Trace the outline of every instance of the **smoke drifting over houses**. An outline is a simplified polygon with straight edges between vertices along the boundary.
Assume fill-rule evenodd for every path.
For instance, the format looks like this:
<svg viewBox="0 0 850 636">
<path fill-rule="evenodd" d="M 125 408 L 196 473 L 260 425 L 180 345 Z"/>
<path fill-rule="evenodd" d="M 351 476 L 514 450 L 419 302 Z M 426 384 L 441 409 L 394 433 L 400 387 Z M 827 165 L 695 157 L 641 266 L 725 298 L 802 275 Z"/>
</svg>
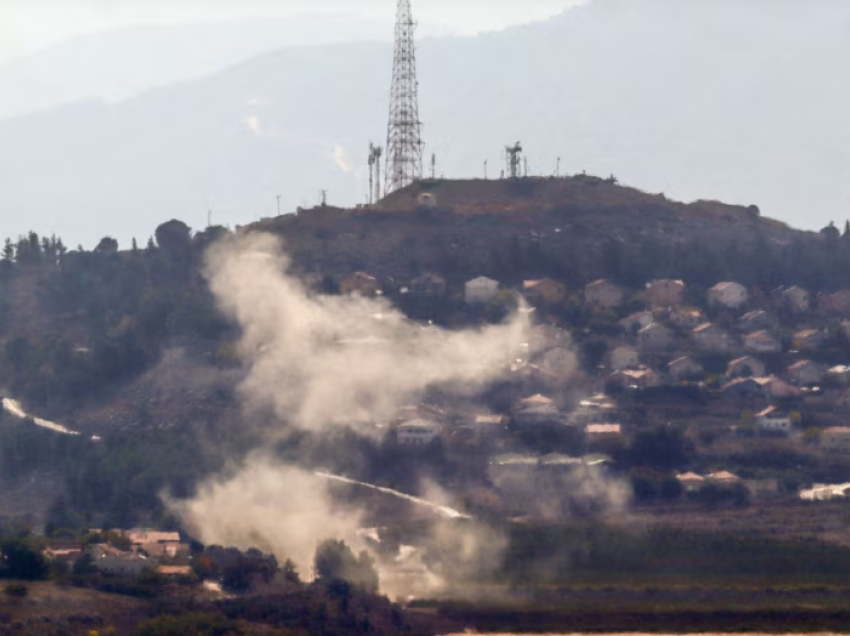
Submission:
<svg viewBox="0 0 850 636">
<path fill-rule="evenodd" d="M 288 271 L 289 261 L 276 237 L 255 234 L 228 237 L 208 250 L 206 276 L 222 310 L 237 321 L 243 331 L 238 350 L 245 365 L 245 377 L 239 388 L 247 412 L 273 412 L 282 431 L 291 427 L 329 435 L 336 427 L 351 426 L 365 434 L 374 434 L 376 422 L 392 418 L 402 406 L 415 402 L 430 385 L 450 386 L 453 393 L 476 392 L 500 374 L 527 334 L 527 319 L 519 313 L 504 324 L 465 331 L 448 331 L 429 326 L 414 325 L 386 300 L 314 294 Z M 255 546 L 293 560 L 305 574 L 309 570 L 316 544 L 330 534 L 361 548 L 360 516 L 354 509 L 340 509 L 328 492 L 329 479 L 292 466 L 282 466 L 265 456 L 252 456 L 239 468 L 204 484 L 193 501 L 169 502 L 203 543 L 245 547 Z M 460 542 L 469 553 L 472 533 Z"/>
<path fill-rule="evenodd" d="M 528 324 L 523 314 L 514 315 L 507 323 L 466 331 L 451 331 L 414 325 L 386 300 L 347 296 L 326 296 L 313 294 L 288 271 L 289 262 L 277 239 L 268 235 L 233 236 L 210 248 L 206 276 L 223 312 L 237 320 L 243 332 L 239 348 L 248 372 L 240 390 L 248 409 L 272 409 L 281 420 L 300 428 L 318 431 L 341 425 L 359 425 L 373 431 L 375 422 L 392 418 L 400 407 L 413 402 L 431 385 L 451 385 L 454 392 L 475 392 L 498 376 L 526 336 Z"/>
</svg>

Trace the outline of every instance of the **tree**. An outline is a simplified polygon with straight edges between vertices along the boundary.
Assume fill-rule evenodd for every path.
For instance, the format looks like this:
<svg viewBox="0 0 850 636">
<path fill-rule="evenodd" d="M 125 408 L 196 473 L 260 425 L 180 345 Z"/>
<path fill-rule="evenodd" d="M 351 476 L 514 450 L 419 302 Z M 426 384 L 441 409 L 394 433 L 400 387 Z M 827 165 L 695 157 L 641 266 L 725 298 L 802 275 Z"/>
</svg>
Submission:
<svg viewBox="0 0 850 636">
<path fill-rule="evenodd" d="M 287 583 L 300 584 L 301 582 L 300 576 L 293 561 L 287 558 L 281 570 L 284 579 Z"/>
<path fill-rule="evenodd" d="M 653 429 L 639 432 L 633 440 L 630 453 L 634 465 L 650 467 L 666 473 L 683 466 L 688 460 L 689 445 L 681 428 L 669 426 L 659 426 Z"/>
<path fill-rule="evenodd" d="M 156 240 L 159 247 L 165 253 L 174 258 L 180 258 L 190 253 L 191 249 L 191 230 L 186 224 L 178 220 L 172 220 L 158 226 L 155 231 Z"/>
<path fill-rule="evenodd" d="M 378 577 L 373 560 L 364 550 L 358 557 L 344 541 L 329 539 L 324 541 L 318 546 L 315 557 L 315 567 L 318 580 L 327 583 L 337 580 L 342 580 L 362 587 L 370 591 L 376 591 L 378 587 Z"/>
<path fill-rule="evenodd" d="M 35 580 L 42 579 L 46 576 L 48 569 L 45 561 L 40 551 L 36 549 L 25 540 L 17 538 L 7 538 L 0 543 L 0 550 L 3 556 L 3 563 L 7 572 L 10 577 L 27 580 Z"/>
<path fill-rule="evenodd" d="M 114 254 L 118 252 L 118 241 L 112 237 L 106 236 L 101 239 L 94 251 L 101 254 Z"/>
<path fill-rule="evenodd" d="M 8 262 L 13 262 L 15 259 L 15 248 L 10 238 L 7 237 L 4 242 L 2 254 L 2 260 Z"/>
</svg>

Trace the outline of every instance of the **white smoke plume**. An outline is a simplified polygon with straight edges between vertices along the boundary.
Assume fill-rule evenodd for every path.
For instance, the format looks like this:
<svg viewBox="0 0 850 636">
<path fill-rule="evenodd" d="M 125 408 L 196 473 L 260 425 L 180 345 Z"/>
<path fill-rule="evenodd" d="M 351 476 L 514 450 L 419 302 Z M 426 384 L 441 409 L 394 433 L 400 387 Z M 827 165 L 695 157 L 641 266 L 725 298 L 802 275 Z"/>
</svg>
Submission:
<svg viewBox="0 0 850 636">
<path fill-rule="evenodd" d="M 296 468 L 277 465 L 267 458 L 256 456 L 247 461 L 247 466 L 230 476 L 211 480 L 203 485 L 194 499 L 189 501 L 166 500 L 172 510 L 178 513 L 194 536 L 205 544 L 246 549 L 254 547 L 276 555 L 279 559 L 290 558 L 303 576 L 309 576 L 312 566 L 312 557 L 319 542 L 328 538 L 339 538 L 357 548 L 360 516 L 354 511 L 340 508 L 332 502 L 327 490 L 327 482 L 311 473 Z"/>
<path fill-rule="evenodd" d="M 369 423 L 393 417 L 398 408 L 416 399 L 429 386 L 448 383 L 456 390 L 480 388 L 497 377 L 525 336 L 528 321 L 519 313 L 507 323 L 475 330 L 455 331 L 413 325 L 386 300 L 349 296 L 327 296 L 311 294 L 299 280 L 287 273 L 289 262 L 276 238 L 262 233 L 230 237 L 209 249 L 205 274 L 223 312 L 236 319 L 243 330 L 239 351 L 247 367 L 247 376 L 240 388 L 247 407 L 272 408 L 281 420 L 306 429 L 319 430 L 343 424 Z"/>
</svg>

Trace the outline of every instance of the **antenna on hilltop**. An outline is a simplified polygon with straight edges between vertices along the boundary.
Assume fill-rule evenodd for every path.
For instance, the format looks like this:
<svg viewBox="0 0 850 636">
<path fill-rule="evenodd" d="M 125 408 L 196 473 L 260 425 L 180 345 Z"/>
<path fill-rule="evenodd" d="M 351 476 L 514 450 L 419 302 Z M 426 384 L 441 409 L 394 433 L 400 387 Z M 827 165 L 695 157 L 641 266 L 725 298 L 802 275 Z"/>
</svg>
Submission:
<svg viewBox="0 0 850 636">
<path fill-rule="evenodd" d="M 380 161 L 383 151 L 382 146 L 375 146 L 370 142 L 368 162 L 369 168 L 369 204 L 377 203 L 380 198 L 381 186 L 381 165 Z"/>
<path fill-rule="evenodd" d="M 410 0 L 398 0 L 395 33 L 395 41 L 387 143 L 387 160 L 385 174 L 387 195 L 421 178 L 422 172 L 422 153 L 421 126 L 418 109 L 418 83 L 416 77 L 416 67 L 414 35 L 416 24 L 413 20 Z"/>
<path fill-rule="evenodd" d="M 517 142 L 514 146 L 506 146 L 506 155 L 507 173 L 511 179 L 515 179 L 521 176 L 520 172 L 522 148 L 521 143 Z"/>
</svg>

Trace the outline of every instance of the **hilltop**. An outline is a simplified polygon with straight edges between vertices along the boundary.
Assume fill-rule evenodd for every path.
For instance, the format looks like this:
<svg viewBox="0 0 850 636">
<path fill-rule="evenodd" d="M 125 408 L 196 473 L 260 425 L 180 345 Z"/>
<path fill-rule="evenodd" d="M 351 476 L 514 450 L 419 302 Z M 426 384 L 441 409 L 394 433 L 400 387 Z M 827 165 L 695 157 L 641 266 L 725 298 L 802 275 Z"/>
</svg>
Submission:
<svg viewBox="0 0 850 636">
<path fill-rule="evenodd" d="M 731 250 L 745 257 L 758 248 L 762 260 L 791 246 L 818 245 L 820 235 L 793 229 L 778 221 L 761 216 L 757 207 L 702 201 L 686 204 L 618 184 L 615 179 L 579 175 L 561 178 L 526 178 L 515 180 L 425 180 L 389 195 L 376 205 L 345 209 L 328 206 L 311 208 L 245 226 L 241 231 L 267 231 L 280 235 L 297 266 L 307 272 L 344 275 L 360 269 L 381 277 L 408 278 L 425 271 L 440 274 L 457 283 L 481 274 L 512 282 L 535 276 L 552 275 L 578 285 L 605 276 L 638 284 L 666 275 L 681 277 L 690 274 L 687 259 L 698 254 L 713 262 L 692 268 L 696 282 L 712 283 L 713 269 L 722 268 L 736 280 L 751 281 L 754 274 L 728 258 Z"/>
</svg>

